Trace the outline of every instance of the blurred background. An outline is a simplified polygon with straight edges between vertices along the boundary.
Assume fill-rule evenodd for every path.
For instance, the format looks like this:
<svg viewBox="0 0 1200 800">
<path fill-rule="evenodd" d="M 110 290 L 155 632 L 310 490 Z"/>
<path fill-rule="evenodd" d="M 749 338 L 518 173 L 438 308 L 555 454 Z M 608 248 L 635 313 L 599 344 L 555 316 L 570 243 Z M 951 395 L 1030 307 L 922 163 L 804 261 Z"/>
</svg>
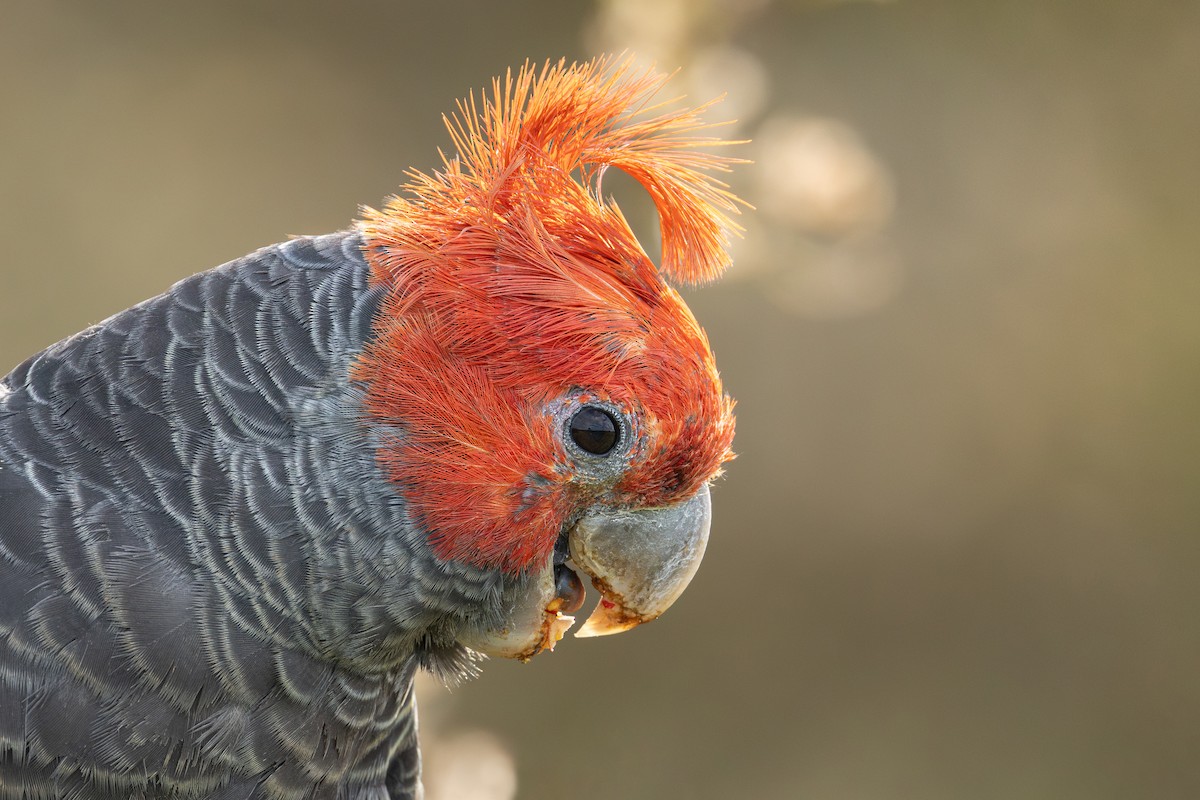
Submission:
<svg viewBox="0 0 1200 800">
<path fill-rule="evenodd" d="M 447 139 L 439 115 L 512 64 L 625 50 L 680 73 L 674 86 L 698 101 L 728 93 L 714 116 L 737 119 L 726 135 L 753 139 L 732 184 L 752 204 L 728 279 L 688 294 L 739 407 L 737 458 L 714 491 L 715 527 L 707 561 L 690 590 L 663 620 L 612 640 L 570 640 L 529 664 L 490 662 L 480 679 L 449 692 L 433 682 L 421 688 L 430 800 L 532 798 L 1084 799 L 1200 797 L 1200 423 L 1200 3 L 1073 0 L 841 2 L 766 0 L 633 0 L 404 3 L 379 0 L 167 3 L 0 0 L 0 373 L 41 348 L 197 272 L 291 235 L 335 231 L 397 188 L 407 167 L 432 168 Z M 655 223 L 645 200 L 618 193 L 653 249 Z"/>
</svg>

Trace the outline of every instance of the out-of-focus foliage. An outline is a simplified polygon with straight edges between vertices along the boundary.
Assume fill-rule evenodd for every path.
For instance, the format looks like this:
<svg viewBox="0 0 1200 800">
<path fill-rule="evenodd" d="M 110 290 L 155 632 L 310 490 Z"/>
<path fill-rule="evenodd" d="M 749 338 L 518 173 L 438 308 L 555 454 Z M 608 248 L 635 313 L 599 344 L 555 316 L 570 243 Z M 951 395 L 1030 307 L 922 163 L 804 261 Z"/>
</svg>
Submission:
<svg viewBox="0 0 1200 800">
<path fill-rule="evenodd" d="M 681 68 L 678 87 L 701 100 L 726 91 L 727 136 L 753 138 L 733 185 L 754 205 L 727 281 L 688 295 L 710 336 L 739 412 L 738 457 L 714 492 L 716 523 L 707 561 L 687 594 L 663 620 L 617 639 L 569 641 L 527 666 L 497 662 L 455 693 L 423 687 L 430 798 L 551 798 L 1052 798 L 1056 800 L 1200 796 L 1200 716 L 1197 554 L 1200 544 L 1200 147 L 1200 7 L 1194 3 L 932 2 L 863 3 L 706 0 L 401 4 L 379 0 L 179 4 L 50 0 L 0 6 L 0 371 L 65 335 L 163 289 L 176 279 L 293 234 L 335 230 L 399 185 L 406 167 L 434 167 L 443 110 L 510 64 L 628 48 L 665 69 Z M 616 189 L 654 249 L 646 202 Z"/>
</svg>

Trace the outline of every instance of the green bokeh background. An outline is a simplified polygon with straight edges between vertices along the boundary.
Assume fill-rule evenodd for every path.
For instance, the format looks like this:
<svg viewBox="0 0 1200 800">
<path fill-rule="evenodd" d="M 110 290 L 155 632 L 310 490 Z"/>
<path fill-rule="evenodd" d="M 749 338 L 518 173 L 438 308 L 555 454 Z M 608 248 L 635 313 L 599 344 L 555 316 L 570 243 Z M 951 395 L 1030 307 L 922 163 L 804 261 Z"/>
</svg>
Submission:
<svg viewBox="0 0 1200 800">
<path fill-rule="evenodd" d="M 780 119 L 835 120 L 869 157 L 882 196 L 875 221 L 843 229 L 800 224 L 758 197 L 780 179 L 771 150 L 751 144 L 733 185 L 753 204 L 729 280 L 688 294 L 738 405 L 737 459 L 714 490 L 715 528 L 707 561 L 688 593 L 663 620 L 616 639 L 571 641 L 529 664 L 489 663 L 482 678 L 452 692 L 422 686 L 430 763 L 464 731 L 481 730 L 514 760 L 520 798 L 1080 799 L 1200 797 L 1200 422 L 1200 3 L 1057 0 L 862 3 L 711 0 L 663 3 L 472 2 L 0 2 L 0 372 L 53 342 L 202 270 L 289 235 L 334 231 L 397 188 L 407 167 L 432 168 L 446 139 L 439 115 L 511 64 L 629 47 L 685 70 L 708 52 L 734 52 L 755 66 L 761 102 L 747 106 L 735 133 L 754 138 Z M 754 87 L 730 79 L 730 106 Z M 632 195 L 627 204 L 646 219 L 645 201 Z"/>
</svg>

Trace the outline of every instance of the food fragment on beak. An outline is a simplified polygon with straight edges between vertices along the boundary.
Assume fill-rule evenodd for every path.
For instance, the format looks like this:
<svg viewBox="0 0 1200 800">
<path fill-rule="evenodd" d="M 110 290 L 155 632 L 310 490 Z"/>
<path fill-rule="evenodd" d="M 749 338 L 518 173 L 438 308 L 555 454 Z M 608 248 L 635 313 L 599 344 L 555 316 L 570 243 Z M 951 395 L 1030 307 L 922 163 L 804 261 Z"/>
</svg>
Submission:
<svg viewBox="0 0 1200 800">
<path fill-rule="evenodd" d="M 547 623 L 544 635 L 536 651 L 527 656 L 519 657 L 524 661 L 545 650 L 553 651 L 555 646 L 572 626 L 575 620 L 575 616 L 564 615 L 560 612 L 554 612 L 553 617 L 547 615 Z"/>
<path fill-rule="evenodd" d="M 569 534 L 570 554 L 574 563 L 590 576 L 602 599 L 576 636 L 589 637 L 618 633 L 657 618 L 681 595 L 698 569 L 706 548 L 711 522 L 711 504 L 709 491 L 706 485 L 688 500 L 672 506 L 624 511 L 603 510 L 587 515 L 576 524 Z"/>
</svg>

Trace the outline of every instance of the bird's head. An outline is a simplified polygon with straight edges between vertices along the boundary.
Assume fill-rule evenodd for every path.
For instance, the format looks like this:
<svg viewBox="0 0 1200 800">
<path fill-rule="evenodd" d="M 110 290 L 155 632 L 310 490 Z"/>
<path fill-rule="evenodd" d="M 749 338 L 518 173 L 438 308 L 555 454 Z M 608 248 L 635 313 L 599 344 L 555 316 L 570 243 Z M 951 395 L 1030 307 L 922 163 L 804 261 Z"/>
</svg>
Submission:
<svg viewBox="0 0 1200 800">
<path fill-rule="evenodd" d="M 668 279 L 692 284 L 716 278 L 727 264 L 727 235 L 738 200 L 707 173 L 733 161 L 696 148 L 721 143 L 703 135 L 702 108 L 668 112 L 650 103 L 667 78 L 607 59 L 524 69 L 495 82 L 491 92 L 462 102 L 447 124 L 457 152 L 432 174 L 417 173 L 382 210 L 366 210 L 361 228 L 374 281 L 388 287 L 388 298 L 354 373 L 367 389 L 367 411 L 404 433 L 378 454 L 438 558 L 528 578 L 531 591 L 499 624 L 467 636 L 466 645 L 497 654 L 527 658 L 560 638 L 579 582 L 563 563 L 568 554 L 604 596 L 581 634 L 614 633 L 658 616 L 683 590 L 699 563 L 709 529 L 708 485 L 731 455 L 734 421 L 706 336 Z M 621 169 L 645 186 L 659 213 L 663 245 L 662 264 L 654 266 L 616 205 L 602 194 L 602 177 L 609 166 Z"/>
</svg>

